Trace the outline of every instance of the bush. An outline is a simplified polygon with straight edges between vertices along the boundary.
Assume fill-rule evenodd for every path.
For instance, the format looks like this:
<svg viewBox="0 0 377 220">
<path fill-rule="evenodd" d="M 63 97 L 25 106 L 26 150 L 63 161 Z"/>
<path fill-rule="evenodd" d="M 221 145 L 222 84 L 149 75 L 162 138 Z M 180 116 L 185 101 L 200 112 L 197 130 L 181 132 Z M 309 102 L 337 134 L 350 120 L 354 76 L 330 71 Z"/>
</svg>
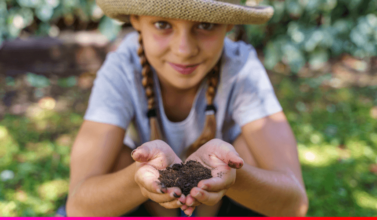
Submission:
<svg viewBox="0 0 377 220">
<path fill-rule="evenodd" d="M 23 34 L 25 35 L 44 36 L 48 35 L 53 37 L 58 35 L 61 29 L 84 30 L 90 30 L 98 28 L 108 37 L 112 40 L 115 38 L 120 29 L 120 23 L 112 20 L 102 14 L 102 10 L 95 4 L 95 0 L 4 0 L 0 1 L 0 46 L 3 40 L 15 38 Z"/>
<path fill-rule="evenodd" d="M 272 69 L 277 63 L 282 62 L 289 66 L 292 72 L 297 73 L 307 62 L 313 70 L 320 67 L 331 57 L 335 57 L 345 53 L 361 58 L 377 56 L 377 0 L 288 0 L 284 1 L 266 0 L 262 4 L 272 5 L 275 10 L 275 14 L 269 23 L 265 25 L 246 25 L 245 29 L 249 37 L 249 41 L 257 48 L 265 48 L 265 68 Z M 115 38 L 120 29 L 120 23 L 106 17 L 95 3 L 95 0 L 4 0 L 0 2 L 0 44 L 5 39 L 15 38 L 22 33 L 32 35 L 45 35 L 56 36 L 61 29 L 85 30 L 97 28 L 111 40 Z M 245 4 L 246 0 L 241 0 Z M 250 2 L 257 0 L 247 0 Z"/>
<path fill-rule="evenodd" d="M 339 56 L 345 52 L 359 58 L 365 58 L 373 56 L 377 56 L 377 0 L 320 0 L 316 1 L 304 0 L 288 0 L 284 1 L 266 0 L 263 4 L 271 5 L 275 8 L 275 13 L 273 17 L 267 25 L 251 26 L 245 26 L 250 41 L 255 47 L 264 48 L 265 52 L 265 68 L 272 69 L 278 62 L 282 62 L 288 65 L 293 73 L 296 73 L 308 62 L 311 68 L 316 69 L 320 67 L 331 57 Z"/>
</svg>

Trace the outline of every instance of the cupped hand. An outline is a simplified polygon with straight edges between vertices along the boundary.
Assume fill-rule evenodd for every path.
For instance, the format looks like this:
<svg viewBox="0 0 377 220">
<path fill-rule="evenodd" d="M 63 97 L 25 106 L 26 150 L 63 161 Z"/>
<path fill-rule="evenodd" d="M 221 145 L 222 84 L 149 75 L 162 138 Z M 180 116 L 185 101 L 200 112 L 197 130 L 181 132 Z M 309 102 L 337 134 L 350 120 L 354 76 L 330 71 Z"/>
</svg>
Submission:
<svg viewBox="0 0 377 220">
<path fill-rule="evenodd" d="M 192 160 L 202 163 L 207 168 L 211 169 L 212 178 L 204 180 L 202 180 L 198 183 L 198 187 L 194 187 L 190 192 L 186 199 L 186 203 L 181 208 L 185 213 L 187 215 L 191 215 L 195 207 L 201 204 L 212 206 L 219 202 L 225 194 L 226 191 L 235 183 L 236 175 L 236 169 L 240 169 L 243 165 L 244 161 L 238 154 L 232 145 L 219 139 L 213 139 L 202 146 L 195 152 L 186 159 L 186 162 Z"/>
<path fill-rule="evenodd" d="M 135 174 L 135 181 L 139 186 L 144 197 L 148 198 L 158 203 L 162 206 L 169 209 L 176 208 L 180 208 L 185 201 L 186 198 L 178 187 L 167 188 L 160 183 L 159 178 L 159 170 L 164 169 L 176 163 L 181 163 L 182 161 L 166 143 L 159 140 L 148 142 L 135 149 L 131 154 L 132 158 L 136 161 L 137 170 Z"/>
</svg>

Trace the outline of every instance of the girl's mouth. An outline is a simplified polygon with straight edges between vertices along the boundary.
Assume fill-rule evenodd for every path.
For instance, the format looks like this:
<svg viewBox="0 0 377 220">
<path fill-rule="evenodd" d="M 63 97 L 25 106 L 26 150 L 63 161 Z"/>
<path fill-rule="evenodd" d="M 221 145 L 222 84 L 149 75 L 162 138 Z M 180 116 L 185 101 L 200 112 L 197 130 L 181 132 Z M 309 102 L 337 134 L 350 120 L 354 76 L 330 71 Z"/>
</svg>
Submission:
<svg viewBox="0 0 377 220">
<path fill-rule="evenodd" d="M 200 64 L 186 65 L 182 65 L 168 62 L 172 67 L 174 69 L 180 73 L 186 75 L 191 74 L 199 65 Z"/>
</svg>

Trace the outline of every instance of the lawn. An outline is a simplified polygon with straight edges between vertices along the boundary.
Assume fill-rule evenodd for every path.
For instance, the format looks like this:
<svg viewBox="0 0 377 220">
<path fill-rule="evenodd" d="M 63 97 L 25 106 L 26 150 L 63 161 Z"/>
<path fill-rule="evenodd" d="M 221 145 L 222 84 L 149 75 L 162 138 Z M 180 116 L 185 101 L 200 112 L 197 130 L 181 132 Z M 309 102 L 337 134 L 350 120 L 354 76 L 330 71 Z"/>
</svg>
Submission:
<svg viewBox="0 0 377 220">
<path fill-rule="evenodd" d="M 284 75 L 272 74 L 271 78 L 276 92 L 296 136 L 303 175 L 310 202 L 308 216 L 377 216 L 377 99 L 376 86 L 360 87 L 355 86 L 339 87 L 331 86 L 331 75 L 319 77 L 303 78 L 305 77 L 292 78 Z M 18 79 L 8 78 L 0 80 L 0 96 L 4 102 L 12 97 L 9 91 L 18 91 L 16 100 L 7 106 L 0 107 L 8 112 L 0 116 L 0 216 L 52 216 L 57 207 L 62 204 L 68 190 L 69 174 L 70 148 L 80 126 L 90 92 L 90 88 L 85 83 L 88 78 L 77 77 L 61 79 L 38 79 L 48 81 L 45 85 L 33 85 L 33 74 Z"/>
</svg>

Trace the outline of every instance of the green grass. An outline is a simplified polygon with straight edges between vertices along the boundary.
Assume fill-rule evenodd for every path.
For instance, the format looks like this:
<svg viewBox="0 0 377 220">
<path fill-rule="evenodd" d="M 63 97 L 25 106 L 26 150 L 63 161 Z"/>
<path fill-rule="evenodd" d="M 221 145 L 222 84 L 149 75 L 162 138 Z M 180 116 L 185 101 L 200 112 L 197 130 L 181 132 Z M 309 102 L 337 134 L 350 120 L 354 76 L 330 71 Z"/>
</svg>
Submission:
<svg viewBox="0 0 377 220">
<path fill-rule="evenodd" d="M 300 159 L 306 187 L 310 202 L 308 216 L 377 216 L 377 175 L 370 171 L 370 165 L 377 164 L 377 120 L 371 117 L 370 112 L 372 107 L 377 105 L 377 99 L 376 88 L 346 88 L 336 89 L 318 84 L 316 79 L 300 79 L 293 81 L 286 77 L 277 76 L 274 82 L 277 95 L 289 120 L 297 139 Z M 83 111 L 77 111 L 70 108 L 63 111 L 45 110 L 34 104 L 25 115 L 19 116 L 7 114 L 0 122 L 0 171 L 7 170 L 14 172 L 14 178 L 4 181 L 0 181 L 0 216 L 51 216 L 63 200 L 68 190 L 69 162 L 70 147 L 82 121 Z M 87 99 L 87 93 L 82 99 Z"/>
</svg>

